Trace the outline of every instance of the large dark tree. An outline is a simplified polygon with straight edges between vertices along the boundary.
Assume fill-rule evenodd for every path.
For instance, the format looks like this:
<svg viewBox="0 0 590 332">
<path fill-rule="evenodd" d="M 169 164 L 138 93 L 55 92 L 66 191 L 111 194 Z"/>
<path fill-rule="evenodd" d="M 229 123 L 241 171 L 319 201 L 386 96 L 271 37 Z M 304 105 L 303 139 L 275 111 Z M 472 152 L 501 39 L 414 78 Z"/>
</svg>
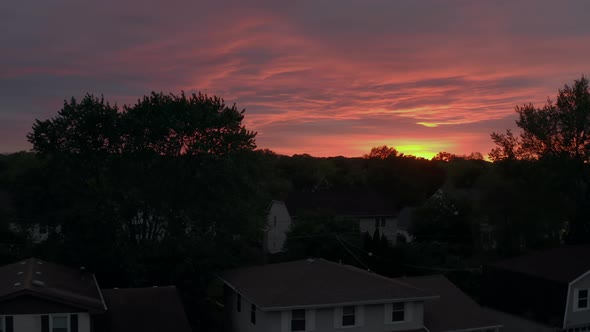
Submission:
<svg viewBox="0 0 590 332">
<path fill-rule="evenodd" d="M 590 170 L 588 166 L 590 161 L 590 98 L 589 83 L 586 77 L 574 81 L 572 86 L 566 85 L 559 91 L 555 102 L 548 100 L 544 107 L 538 108 L 531 104 L 515 107 L 518 115 L 517 125 L 522 131 L 519 136 L 509 131 L 504 134 L 493 133 L 492 138 L 497 146 L 491 151 L 490 156 L 493 160 L 507 162 L 519 160 L 534 161 L 539 167 L 543 167 L 548 170 L 545 174 L 555 188 L 567 198 L 567 204 L 562 208 L 563 218 L 568 223 L 567 238 L 570 242 L 588 242 L 590 236 Z"/>
<path fill-rule="evenodd" d="M 254 152 L 256 133 L 247 130 L 242 123 L 244 111 L 225 104 L 223 99 L 200 94 L 180 95 L 153 93 L 130 105 L 118 107 L 89 94 L 80 101 L 73 99 L 66 101 L 56 117 L 46 120 L 37 120 L 28 136 L 34 151 L 48 164 L 41 178 L 44 205 L 28 212 L 27 221 L 50 220 L 63 226 L 61 237 L 43 244 L 41 254 L 68 264 L 86 266 L 98 273 L 104 286 L 147 285 L 173 283 L 190 288 L 190 292 L 203 292 L 207 281 L 216 270 L 246 263 L 250 258 L 247 248 L 259 238 L 266 197 L 260 198 L 265 184 L 258 162 L 263 158 Z"/>
</svg>

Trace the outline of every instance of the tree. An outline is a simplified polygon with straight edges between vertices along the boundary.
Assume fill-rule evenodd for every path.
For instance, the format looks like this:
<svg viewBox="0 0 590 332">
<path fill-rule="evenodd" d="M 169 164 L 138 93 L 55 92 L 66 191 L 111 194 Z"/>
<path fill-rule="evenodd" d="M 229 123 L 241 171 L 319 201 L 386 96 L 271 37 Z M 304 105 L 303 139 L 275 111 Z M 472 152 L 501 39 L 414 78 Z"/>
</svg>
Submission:
<svg viewBox="0 0 590 332">
<path fill-rule="evenodd" d="M 301 219 L 294 223 L 287 235 L 285 246 L 287 256 L 291 259 L 303 259 L 313 257 L 319 257 L 337 261 L 342 260 L 356 264 L 346 249 L 350 242 L 359 248 L 361 238 L 358 232 L 358 221 L 354 219 L 342 218 L 335 218 L 328 214 L 319 213 L 321 214 L 307 214 Z"/>
<path fill-rule="evenodd" d="M 81 101 L 71 98 L 54 118 L 36 121 L 28 138 L 46 166 L 35 178 L 44 204 L 34 207 L 30 220 L 50 220 L 62 225 L 62 237 L 55 242 L 45 244 L 41 256 L 73 265 L 84 265 L 96 272 L 106 286 L 141 286 L 159 284 L 177 284 L 193 296 L 202 295 L 207 284 L 217 270 L 231 267 L 254 260 L 249 249 L 261 235 L 265 202 L 260 197 L 265 185 L 263 169 L 257 167 L 258 157 L 254 151 L 256 133 L 247 130 L 242 123 L 244 111 L 225 104 L 222 98 L 200 94 L 180 95 L 153 93 L 134 104 L 120 107 L 88 94 Z"/>
<path fill-rule="evenodd" d="M 518 115 L 517 125 L 522 131 L 517 138 L 510 130 L 504 134 L 492 133 L 492 138 L 497 146 L 490 153 L 490 158 L 497 161 L 526 160 L 536 161 L 547 169 L 552 169 L 551 180 L 569 200 L 571 208 L 565 211 L 565 218 L 569 221 L 568 236 L 568 242 L 588 242 L 590 234 L 590 223 L 588 217 L 590 210 L 590 171 L 589 167 L 590 157 L 590 95 L 588 79 L 584 75 L 581 79 L 575 80 L 573 86 L 565 85 L 558 93 L 556 103 L 550 100 L 541 108 L 537 108 L 532 104 L 517 106 L 515 110 Z"/>
<path fill-rule="evenodd" d="M 400 155 L 399 154 L 398 152 L 395 148 L 384 145 L 385 146 L 373 147 L 368 155 L 364 155 L 364 158 L 373 159 L 383 159 L 394 158 Z"/>
</svg>

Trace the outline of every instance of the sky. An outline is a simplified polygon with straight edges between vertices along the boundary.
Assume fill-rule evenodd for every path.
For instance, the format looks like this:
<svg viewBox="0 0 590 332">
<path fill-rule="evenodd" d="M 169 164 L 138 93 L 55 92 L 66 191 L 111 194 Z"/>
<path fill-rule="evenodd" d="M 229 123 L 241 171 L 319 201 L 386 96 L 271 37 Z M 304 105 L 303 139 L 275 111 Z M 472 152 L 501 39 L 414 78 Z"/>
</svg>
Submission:
<svg viewBox="0 0 590 332">
<path fill-rule="evenodd" d="M 474 1 L 448 0 L 285 0 L 253 1 L 231 0 L 201 1 L 108 0 L 94 1 L 64 0 L 38 1 L 0 1 L 0 153 L 31 149 L 25 138 L 35 120 L 54 117 L 67 99 L 93 93 L 119 105 L 131 103 L 153 90 L 174 93 L 199 91 L 224 98 L 226 102 L 246 110 L 244 122 L 248 129 L 258 132 L 257 145 L 285 155 L 307 153 L 317 156 L 362 156 L 374 146 L 389 145 L 404 153 L 429 158 L 439 151 L 466 154 L 477 151 L 485 155 L 493 148 L 490 133 L 516 127 L 514 106 L 532 102 L 540 107 L 549 98 L 555 98 L 558 89 L 590 72 L 590 0 L 518 0 Z"/>
</svg>

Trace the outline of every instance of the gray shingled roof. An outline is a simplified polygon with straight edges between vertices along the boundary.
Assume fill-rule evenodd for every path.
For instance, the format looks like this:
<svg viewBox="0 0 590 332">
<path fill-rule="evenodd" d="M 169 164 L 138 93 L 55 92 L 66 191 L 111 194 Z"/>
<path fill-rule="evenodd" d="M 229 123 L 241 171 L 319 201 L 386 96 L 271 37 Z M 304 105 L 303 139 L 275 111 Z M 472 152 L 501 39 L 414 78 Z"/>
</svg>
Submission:
<svg viewBox="0 0 590 332">
<path fill-rule="evenodd" d="M 491 265 L 493 267 L 521 273 L 559 282 L 568 283 L 590 270 L 590 245 L 579 245 L 577 246 L 566 246 L 553 249 L 535 252 L 514 258 L 502 261 Z"/>
<path fill-rule="evenodd" d="M 397 279 L 422 289 L 428 290 L 439 295 L 440 298 L 425 302 L 424 313 L 424 326 L 431 332 L 455 331 L 469 329 L 479 329 L 496 327 L 502 325 L 495 317 L 489 314 L 478 304 L 464 293 L 446 278 L 440 275 L 433 276 L 404 278 Z"/>
<path fill-rule="evenodd" d="M 34 258 L 30 258 L 22 261 L 0 267 L 0 300 L 26 294 L 70 305 L 76 307 L 83 308 L 92 312 L 101 312 L 105 310 L 100 291 L 93 274 L 79 269 L 73 269 Z"/>
<path fill-rule="evenodd" d="M 281 308 L 314 307 L 361 303 L 385 303 L 394 300 L 418 300 L 436 298 L 436 294 L 431 292 L 420 289 L 402 281 L 391 279 L 347 265 L 338 264 L 321 259 L 311 259 L 284 263 L 272 264 L 238 269 L 223 273 L 220 277 L 223 281 L 247 299 L 263 310 L 277 310 Z"/>
<path fill-rule="evenodd" d="M 135 288 L 117 289 L 104 289 L 103 293 L 108 309 L 106 313 L 97 318 L 96 332 L 127 332 L 131 331 L 154 332 L 166 332 L 170 331 L 179 332 L 190 332 L 191 329 L 181 301 L 176 288 L 172 286 L 164 287 Z"/>
</svg>

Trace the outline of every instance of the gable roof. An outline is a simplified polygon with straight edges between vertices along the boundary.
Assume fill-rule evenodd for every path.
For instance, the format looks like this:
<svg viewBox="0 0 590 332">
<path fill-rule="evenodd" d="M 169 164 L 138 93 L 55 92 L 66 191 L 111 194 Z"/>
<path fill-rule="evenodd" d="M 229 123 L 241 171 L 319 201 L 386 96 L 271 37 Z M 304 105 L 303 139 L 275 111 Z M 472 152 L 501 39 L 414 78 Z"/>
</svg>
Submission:
<svg viewBox="0 0 590 332">
<path fill-rule="evenodd" d="M 535 276 L 546 279 L 559 282 L 568 283 L 590 270 L 590 245 L 580 245 L 576 246 L 566 246 L 532 253 L 499 262 L 491 265 L 493 267 Z"/>
<path fill-rule="evenodd" d="M 131 331 L 154 332 L 165 332 L 169 331 L 182 332 L 189 332 L 191 329 L 181 301 L 176 288 L 173 285 L 164 287 L 137 288 L 115 289 L 103 289 L 104 298 L 109 310 L 98 318 L 97 323 L 97 332 L 126 332 Z"/>
<path fill-rule="evenodd" d="M 428 301 L 424 305 L 424 324 L 427 329 L 432 332 L 453 331 L 471 329 L 479 329 L 499 327 L 501 325 L 495 317 L 484 311 L 482 307 L 465 294 L 445 277 L 440 275 L 433 276 L 404 278 L 398 279 L 414 286 L 439 294 L 440 298 Z"/>
<path fill-rule="evenodd" d="M 373 191 L 318 191 L 314 192 L 294 192 L 289 195 L 285 203 L 292 215 L 296 216 L 308 211 L 312 211 L 330 213 L 341 216 L 393 216 L 397 214 L 397 210 L 394 201 L 384 196 Z"/>
<path fill-rule="evenodd" d="M 0 301 L 13 298 L 20 295 L 26 294 L 84 309 L 94 313 L 106 310 L 99 287 L 93 274 L 82 270 L 69 268 L 34 258 L 30 258 L 22 261 L 0 267 Z"/>
<path fill-rule="evenodd" d="M 250 267 L 233 270 L 223 273 L 220 277 L 225 283 L 262 310 L 279 310 L 289 308 L 312 307 L 328 307 L 337 305 L 367 303 L 382 303 L 405 300 L 423 300 L 437 297 L 433 293 L 423 290 L 401 281 L 388 278 L 350 266 L 335 263 L 320 259 L 304 260 Z"/>
</svg>

